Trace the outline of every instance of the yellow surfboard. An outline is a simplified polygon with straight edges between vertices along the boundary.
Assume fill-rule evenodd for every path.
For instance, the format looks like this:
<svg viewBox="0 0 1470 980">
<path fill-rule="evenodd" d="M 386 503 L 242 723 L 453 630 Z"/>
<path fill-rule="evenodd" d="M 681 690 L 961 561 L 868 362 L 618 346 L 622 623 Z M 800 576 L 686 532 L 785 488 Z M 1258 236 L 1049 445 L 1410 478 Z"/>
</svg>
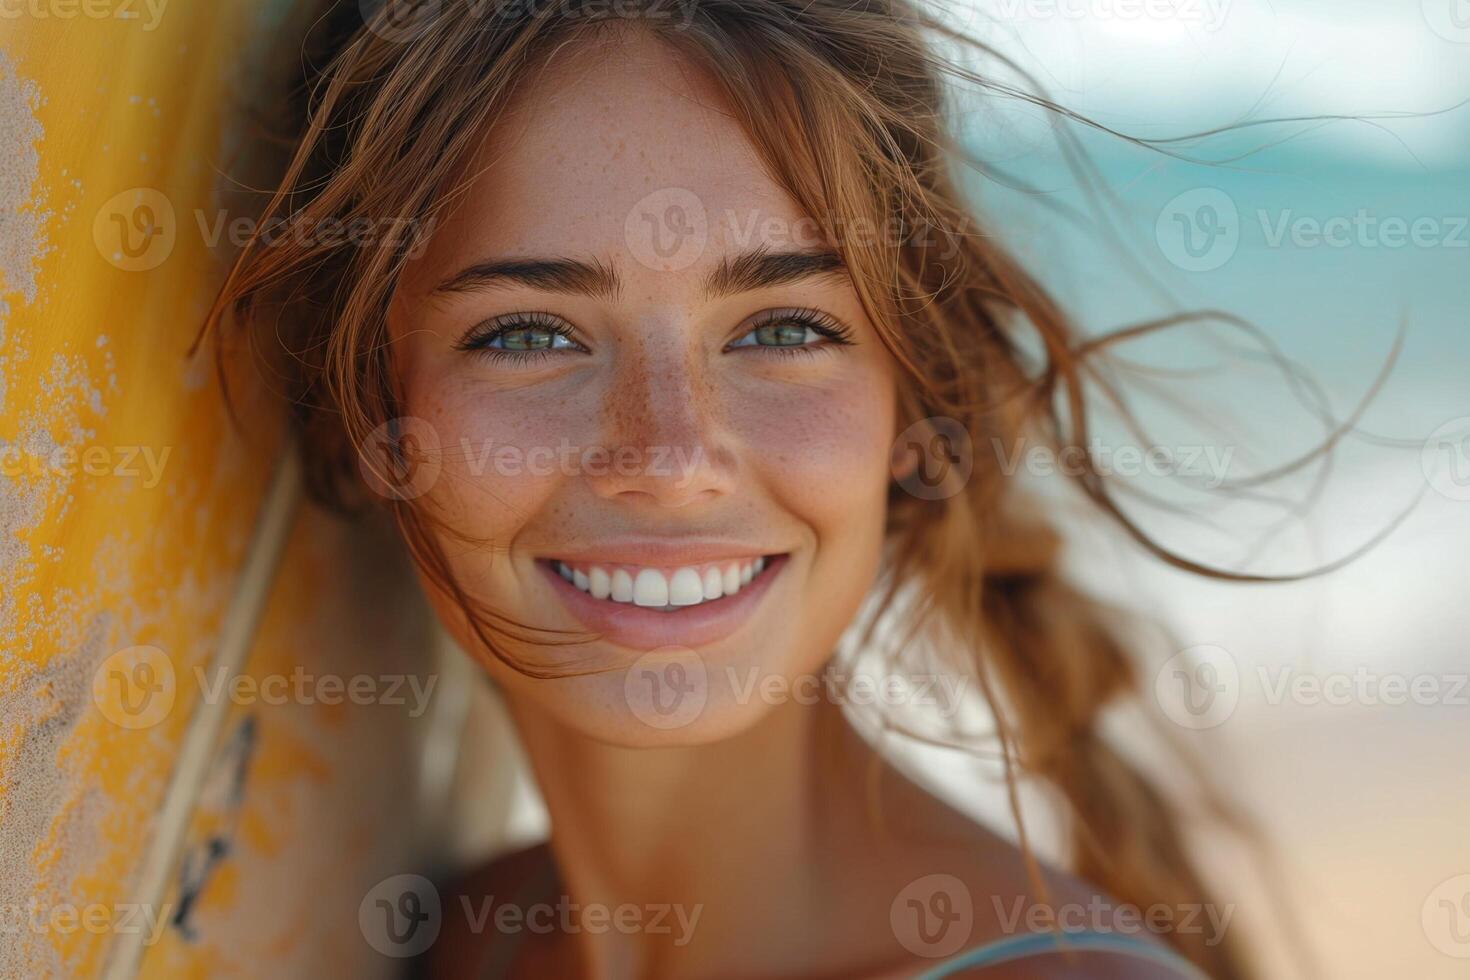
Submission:
<svg viewBox="0 0 1470 980">
<path fill-rule="evenodd" d="M 222 249 L 210 239 L 242 122 L 234 110 L 251 95 L 251 46 L 269 42 L 281 5 L 232 0 L 22 0 L 0 11 L 0 122 L 5 128 L 0 176 L 0 915 L 0 976 L 387 976 L 397 965 L 366 937 L 360 907 L 383 878 L 416 870 L 421 852 L 422 747 L 441 711 L 425 616 L 385 550 L 394 546 L 299 504 L 298 482 L 275 407 L 245 365 L 236 369 L 235 398 L 256 424 L 248 444 L 228 422 L 209 359 L 186 356 L 221 273 Z M 365 699 L 344 693 L 359 675 L 376 685 Z"/>
</svg>

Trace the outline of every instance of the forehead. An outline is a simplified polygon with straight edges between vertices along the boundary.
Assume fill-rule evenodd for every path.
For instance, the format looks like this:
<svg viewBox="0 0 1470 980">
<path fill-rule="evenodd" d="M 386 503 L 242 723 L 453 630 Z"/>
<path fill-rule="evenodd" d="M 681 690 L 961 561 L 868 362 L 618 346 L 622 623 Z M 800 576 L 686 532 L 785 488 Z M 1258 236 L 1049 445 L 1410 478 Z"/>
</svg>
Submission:
<svg viewBox="0 0 1470 980">
<path fill-rule="evenodd" d="M 645 271 L 695 271 L 712 264 L 724 254 L 760 246 L 815 246 L 820 238 L 789 196 L 769 175 L 747 135 L 725 107 L 714 83 L 667 45 L 644 33 L 628 33 L 564 45 L 526 76 L 466 167 L 467 191 L 443 219 L 423 263 L 436 269 L 461 259 L 489 256 L 606 256 L 625 276 Z"/>
</svg>

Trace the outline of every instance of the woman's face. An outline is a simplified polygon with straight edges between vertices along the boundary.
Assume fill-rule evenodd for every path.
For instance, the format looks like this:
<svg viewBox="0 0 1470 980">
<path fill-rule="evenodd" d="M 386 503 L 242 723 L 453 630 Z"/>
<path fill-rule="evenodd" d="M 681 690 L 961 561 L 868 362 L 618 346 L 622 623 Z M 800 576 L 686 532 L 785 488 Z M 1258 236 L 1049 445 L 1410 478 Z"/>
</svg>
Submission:
<svg viewBox="0 0 1470 980">
<path fill-rule="evenodd" d="M 535 709 L 598 739 L 626 745 L 689 744 L 741 731 L 792 690 L 803 695 L 856 612 L 878 569 L 895 417 L 894 369 L 841 264 L 763 165 L 706 80 L 655 39 L 634 36 L 562 49 L 526 80 L 469 165 L 470 183 L 400 282 L 389 314 L 394 356 L 420 445 L 437 441 L 443 462 L 420 501 L 477 544 L 441 538 L 456 577 L 469 592 L 518 624 L 575 633 L 546 643 L 506 641 L 505 649 L 522 663 L 615 669 L 585 676 L 538 681 L 482 656 L 518 709 Z M 479 647 L 457 606 L 430 589 L 441 617 L 467 650 Z"/>
</svg>

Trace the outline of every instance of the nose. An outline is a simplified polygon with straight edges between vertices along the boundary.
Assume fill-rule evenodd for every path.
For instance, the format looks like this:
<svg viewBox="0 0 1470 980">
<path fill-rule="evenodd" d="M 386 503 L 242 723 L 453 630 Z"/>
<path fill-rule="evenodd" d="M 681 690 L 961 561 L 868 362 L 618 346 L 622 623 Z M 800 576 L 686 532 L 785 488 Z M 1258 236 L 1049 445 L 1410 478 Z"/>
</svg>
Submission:
<svg viewBox="0 0 1470 980">
<path fill-rule="evenodd" d="M 608 451 L 607 465 L 588 475 L 595 493 L 607 499 L 672 508 L 714 500 L 732 491 L 736 464 L 717 386 L 696 353 L 674 350 L 651 352 L 648 345 L 623 357 L 601 402 L 603 442 Z"/>
</svg>

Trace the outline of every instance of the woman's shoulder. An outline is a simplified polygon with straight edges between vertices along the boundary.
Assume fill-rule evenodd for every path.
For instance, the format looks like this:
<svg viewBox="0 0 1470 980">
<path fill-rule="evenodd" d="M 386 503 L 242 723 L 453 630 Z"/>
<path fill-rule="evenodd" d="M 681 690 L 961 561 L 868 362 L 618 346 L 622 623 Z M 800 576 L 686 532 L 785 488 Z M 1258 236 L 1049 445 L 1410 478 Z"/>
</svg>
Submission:
<svg viewBox="0 0 1470 980">
<path fill-rule="evenodd" d="M 526 911 L 537 903 L 545 903 L 555 881 L 555 869 L 548 844 L 544 842 L 510 851 L 473 867 L 441 887 L 442 923 L 439 938 L 426 955 L 422 977 L 461 980 L 501 976 L 505 964 L 497 965 L 496 956 L 516 949 L 527 933 Z"/>
<path fill-rule="evenodd" d="M 991 846 L 970 851 L 988 854 L 983 864 L 963 859 L 952 862 L 948 871 L 919 877 L 891 904 L 892 930 L 913 958 L 892 976 L 915 980 L 1197 980 L 1202 976 L 1175 955 L 1157 933 L 1145 928 L 1126 903 L 1117 901 L 1080 877 L 1053 867 L 1040 868 L 1045 897 L 1038 896 L 1021 853 L 990 838 Z M 554 900 L 557 872 L 548 844 L 542 843 L 508 852 L 465 872 L 440 890 L 444 904 L 441 936 L 426 956 L 423 976 L 431 978 L 492 978 L 506 975 L 512 958 L 537 952 L 524 947 L 528 910 Z M 1075 937 L 1067 946 L 1057 939 L 1058 929 Z M 963 927 L 950 941 L 947 922 Z"/>
<path fill-rule="evenodd" d="M 1204 975 L 1175 952 L 1166 938 L 1169 925 L 1069 870 L 1039 861 L 1033 866 L 1017 846 L 971 820 L 947 825 L 946 841 L 937 848 L 919 847 L 889 909 L 892 927 L 902 946 L 915 957 L 910 977 L 932 980 L 968 977 L 1005 980 L 1198 980 Z"/>
</svg>

